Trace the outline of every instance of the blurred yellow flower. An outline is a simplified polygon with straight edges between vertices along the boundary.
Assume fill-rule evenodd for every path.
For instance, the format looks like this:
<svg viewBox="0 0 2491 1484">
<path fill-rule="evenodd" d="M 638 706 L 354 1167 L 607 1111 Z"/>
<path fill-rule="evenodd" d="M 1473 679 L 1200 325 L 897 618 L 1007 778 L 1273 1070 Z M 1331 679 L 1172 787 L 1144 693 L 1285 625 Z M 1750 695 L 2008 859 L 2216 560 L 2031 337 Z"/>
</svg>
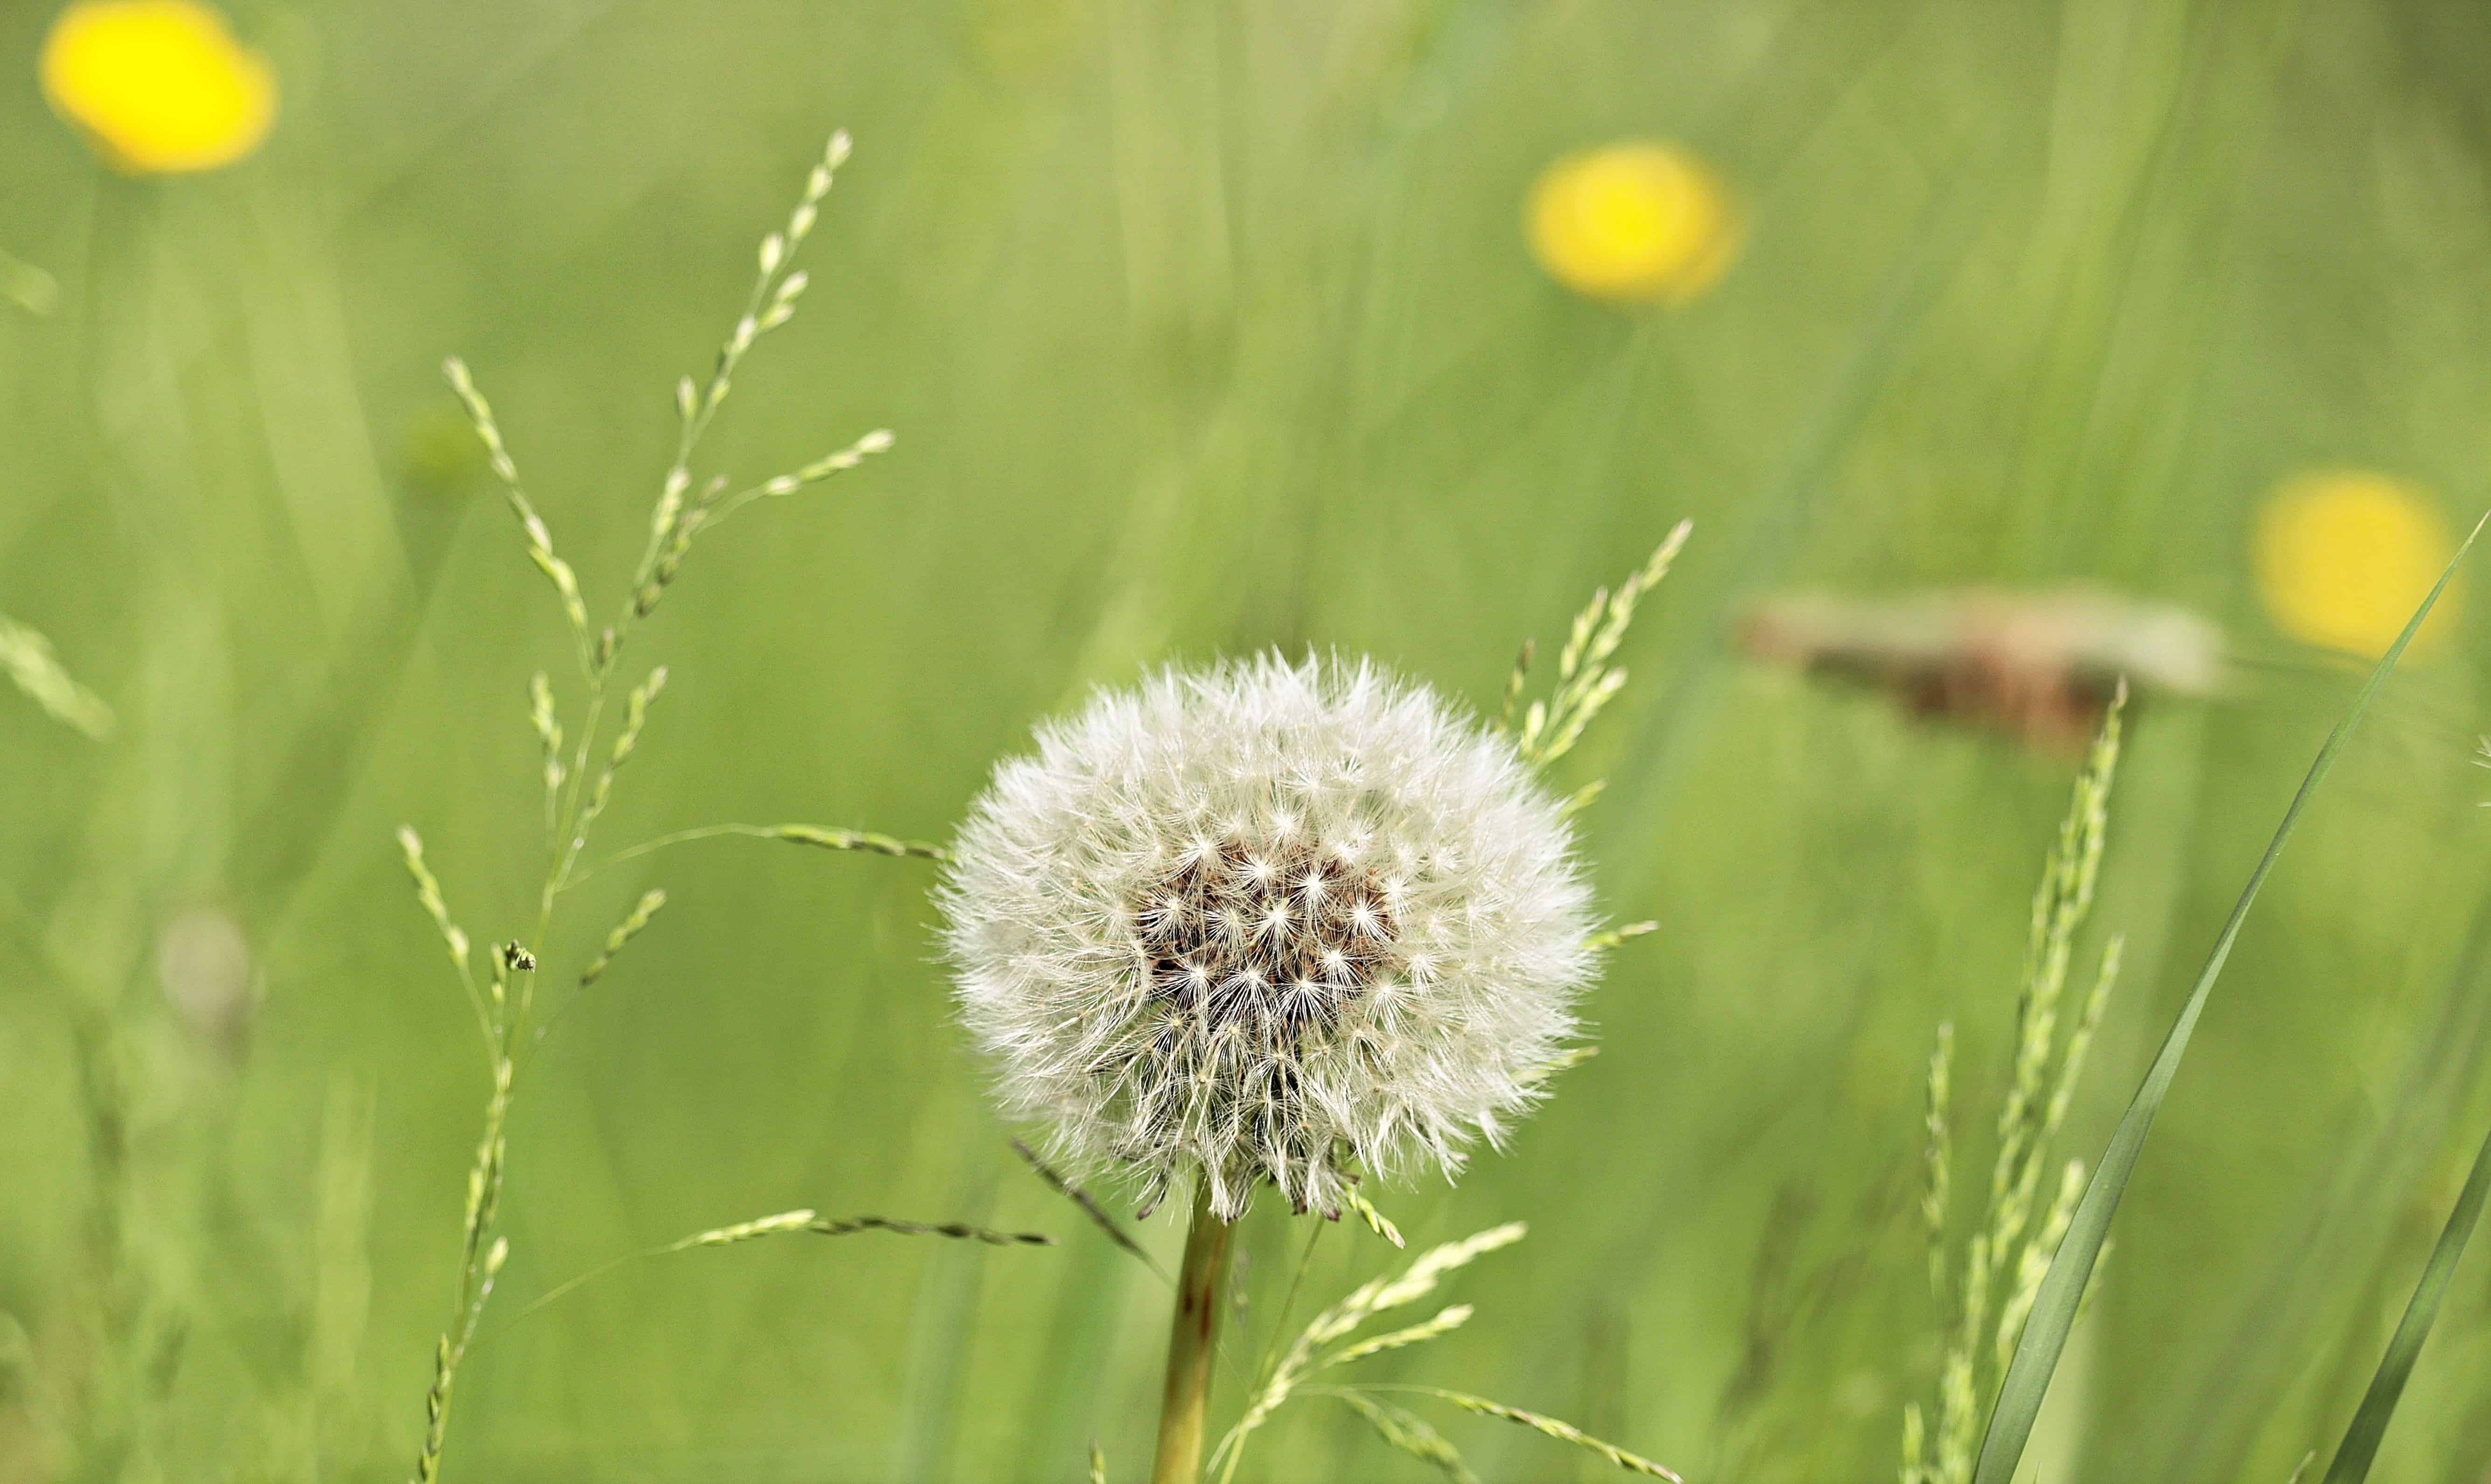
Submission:
<svg viewBox="0 0 2491 1484">
<path fill-rule="evenodd" d="M 193 0 L 75 0 L 55 18 L 38 61 L 43 91 L 53 108 L 81 131 L 111 164 L 133 174 L 206 171 L 234 162 L 256 149 L 271 128 L 276 108 L 276 80 L 264 57 L 235 42 L 220 12 Z"/>
<path fill-rule="evenodd" d="M 1616 302 L 1681 304 L 1716 283 L 1734 257 L 1740 236 L 1728 191 L 1701 161 L 1676 146 L 1653 142 L 1621 142 L 1564 158 L 1545 168 L 1529 194 L 1525 224 L 1531 249 L 1543 270 L 1563 285 L 1586 296 Z"/>
<path fill-rule="evenodd" d="M 2338 471 L 2308 475 L 2286 482 L 2271 496 L 2257 517 L 2251 553 L 2256 581 L 2269 614 L 2281 630 L 2305 643 L 2369 657 L 2385 652 L 2454 555 L 2453 535 L 2426 494 L 2405 481 L 2369 472 Z M 2414 647 L 2418 652 L 2444 636 L 2459 610 L 2453 584 L 2417 633 Z"/>
</svg>

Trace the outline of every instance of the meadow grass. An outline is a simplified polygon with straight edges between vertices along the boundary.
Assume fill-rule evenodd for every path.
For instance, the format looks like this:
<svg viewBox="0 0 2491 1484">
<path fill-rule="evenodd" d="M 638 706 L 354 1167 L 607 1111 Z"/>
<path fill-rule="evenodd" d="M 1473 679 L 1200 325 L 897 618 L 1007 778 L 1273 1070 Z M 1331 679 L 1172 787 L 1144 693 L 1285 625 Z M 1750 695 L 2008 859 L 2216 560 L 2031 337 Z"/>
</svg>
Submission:
<svg viewBox="0 0 2491 1484">
<path fill-rule="evenodd" d="M 457 1373 L 476 1341 L 511 1248 L 501 1216 L 509 1171 L 508 1125 L 520 1074 L 571 999 L 590 991 L 668 901 L 664 889 L 650 887 L 612 927 L 567 995 L 538 1009 L 535 991 L 544 968 L 535 951 L 562 926 L 561 898 L 594 868 L 582 862 L 669 676 L 665 665 L 651 666 L 630 688 L 609 739 L 600 726 L 635 626 L 655 615 L 699 535 L 756 501 L 790 496 L 891 449 L 894 435 L 880 429 L 794 471 L 736 488 L 722 473 L 695 487 L 694 461 L 745 359 L 764 335 L 789 323 L 810 277 L 791 265 L 815 225 L 852 144 L 844 131 L 833 135 L 783 227 L 762 239 L 755 285 L 704 383 L 682 377 L 675 397 L 679 438 L 648 523 L 648 540 L 615 621 L 594 630 L 580 583 L 526 493 L 494 414 L 462 361 L 444 366 L 520 529 L 527 557 L 551 586 L 567 626 L 584 696 L 577 732 L 568 747 L 554 685 L 542 670 L 530 679 L 528 720 L 542 746 L 542 824 L 548 862 L 532 933 L 490 948 L 480 989 L 469 934 L 454 921 L 415 829 L 401 826 L 397 838 L 419 905 L 440 936 L 484 1039 L 491 1081 L 480 1141 L 467 1179 L 458 1272 L 449 1323 L 435 1346 L 433 1379 L 425 1395 L 425 1430 L 411 1476 L 418 1484 L 439 1478 Z M 874 1216 L 825 1218 L 807 1208 L 710 1229 L 638 1254 L 656 1257 L 790 1234 L 838 1237 L 869 1231 L 973 1240 L 995 1246 L 1053 1245 L 1053 1237 L 953 1221 L 929 1223 Z M 887 856 L 942 859 L 942 850 L 868 831 L 788 824 L 698 826 L 616 851 L 610 861 L 694 840 L 734 834 Z M 531 1311 L 621 1266 L 620 1260 L 548 1290 Z"/>
<path fill-rule="evenodd" d="M 398 822 L 476 968 L 518 939 L 568 992 L 638 917 L 519 1081 L 498 1214 L 512 1256 L 458 1368 L 445 1471 L 478 1479 L 1132 1479 L 1149 1454 L 1167 1288 L 1107 1228 L 1026 1171 L 985 1105 L 931 963 L 921 864 L 747 850 L 741 838 L 605 855 L 706 821 L 836 821 L 923 853 L 957 819 L 995 758 L 1092 686 L 1153 663 L 1310 644 L 1371 653 L 1464 694 L 1484 716 L 1504 702 L 1510 640 L 1639 565 L 1657 528 L 1692 515 L 1702 536 L 1616 652 L 1637 673 L 1549 773 L 1563 793 L 1610 784 L 1578 809 L 1604 905 L 1657 923 L 1614 953 L 1591 1008 L 1602 1052 L 1459 1185 L 1369 1192 L 1417 1253 L 1527 1217 L 1529 1241 L 1462 1268 L 1452 1326 L 1312 1381 L 1250 1438 L 1237 1479 L 1611 1476 L 1611 1464 L 1413 1385 L 1565 1419 L 1697 1481 L 1893 1476 L 1907 1403 L 1933 1426 L 2010 1089 L 2034 862 L 2059 827 L 2069 769 L 1741 663 L 1720 641 L 1745 601 L 1784 583 L 1882 590 L 2089 576 L 2219 619 L 2235 684 L 2220 700 L 2126 713 L 2094 919 L 2125 936 L 2105 1009 L 2031 1202 L 2046 1231 L 2066 1158 L 2097 1165 L 2240 884 L 2359 675 L 2294 646 L 2257 605 L 2244 548 L 2266 490 L 2310 466 L 2372 465 L 2479 506 L 2491 39 L 2454 0 L 2271 6 L 1416 2 L 1148 16 L 1086 3 L 724 7 L 694 16 L 576 1 L 419 14 L 229 7 L 288 84 L 263 153 L 182 183 L 108 175 L 25 87 L 2 98 L 0 602 L 117 724 L 101 742 L 0 684 L 0 1479 L 51 1477 L 100 1371 L 154 1419 L 89 1477 L 385 1477 L 422 1447 L 483 1085 L 439 925 L 408 908 Z M 2491 1455 L 2491 1346 L 2480 1254 L 2447 1246 L 2486 1121 L 2482 610 L 2473 591 L 2437 654 L 2409 655 L 2267 881 L 2120 1201 L 2116 1250 L 2051 1382 L 2026 1466 L 2056 1476 L 2280 1481 L 2322 1476 L 2392 1359 L 2415 1356 L 2369 1477 L 2472 1479 Z M 801 471 L 885 420 L 905 431 L 873 500 L 788 503 L 709 523 L 644 626 L 635 620 L 597 728 L 575 669 L 628 601 L 649 544 L 646 500 L 619 497 L 673 466 L 663 391 L 755 265 L 737 224 L 780 211 L 825 100 L 873 143 L 812 242 L 802 331 L 701 440 L 707 465 Z M 1569 297 L 1534 267 L 1518 224 L 1536 172 L 1587 144 L 1680 141 L 1737 195 L 1748 231 L 1716 288 L 1671 313 L 1627 313 Z M 1258 1210 L 1237 1232 L 1237 1334 L 1410 1262 L 1345 1211 L 1301 1269 L 1303 1230 Z M 953 1215 L 995 1232 L 1048 1229 L 1064 1247 L 842 1238 L 636 1258 L 511 1324 L 528 1302 L 626 1255 L 789 1208 Z M 669 675 L 541 941 L 550 760 L 591 796 L 660 645 Z M 185 915 L 212 911 L 249 946 L 228 1029 L 194 1024 L 164 994 L 158 946 Z M 469 355 L 555 556 L 595 621 L 579 626 L 432 367 Z M 1949 1242 L 1933 1292 L 1927 1170 L 1932 1031 L 1953 1027 L 1944 1087 Z M 90 1343 L 99 1294 L 180 1330 L 178 1364 Z M 2080 933 L 2059 1031 L 2080 1024 L 2097 944 Z M 128 1102 L 127 1164 L 92 1141 L 96 1111 Z M 0 18 L 0 56 L 31 57 L 46 15 Z M 1165 1268 L 1179 1256 L 1164 1221 L 1120 1234 Z M 1252 1347 L 1217 1382 L 1250 1407 Z"/>
<path fill-rule="evenodd" d="M 2082 1305 L 2126 1183 L 2183 1057 L 2200 1016 L 2252 905 L 2310 799 L 2327 777 L 2380 688 L 2446 592 L 2491 514 L 2477 523 L 2370 672 L 2351 705 L 2322 745 L 2210 949 L 2205 966 L 2079 1199 L 2074 1200 L 2050 1261 L 2025 1306 L 2029 1318 L 2014 1342 L 1981 1442 L 1974 1479 L 2012 1484 L 2035 1422 Z M 2480 1199 L 2477 1179 L 2471 1178 L 2443 1243 L 2459 1251 Z M 2367 1432 L 2370 1450 L 2396 1402 L 2391 1393 L 2367 1403 L 2355 1419 L 2356 1436 Z M 2349 1440 L 2331 1475 L 2346 1482 L 2366 1474 L 2368 1458 Z M 2430 1322 L 2424 1316 L 2419 1332 L 2391 1346 L 2387 1365 L 2408 1364 Z M 2002 1329 L 2001 1353 L 2008 1352 Z"/>
</svg>

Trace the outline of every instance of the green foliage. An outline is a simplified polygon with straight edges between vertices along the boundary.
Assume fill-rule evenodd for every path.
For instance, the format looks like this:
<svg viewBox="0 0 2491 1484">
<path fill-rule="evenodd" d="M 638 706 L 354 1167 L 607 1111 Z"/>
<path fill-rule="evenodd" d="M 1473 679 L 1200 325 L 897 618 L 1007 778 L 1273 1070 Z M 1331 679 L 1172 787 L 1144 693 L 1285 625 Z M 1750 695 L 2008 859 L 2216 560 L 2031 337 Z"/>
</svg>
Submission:
<svg viewBox="0 0 2491 1484">
<path fill-rule="evenodd" d="M 2078 1018 L 2062 1037 L 2059 1023 L 2074 944 L 2093 905 L 2108 833 L 2108 806 L 2120 756 L 2126 696 L 2116 696 L 2077 780 L 2035 895 L 2008 1073 L 1996 1123 L 1997 1149 L 1979 1218 L 1964 1244 L 1959 1290 L 1949 1291 L 1949 1213 L 1952 1154 L 1950 1101 L 1953 1027 L 1942 1023 L 1928 1065 L 1923 1224 L 1929 1237 L 1928 1268 L 1933 1295 L 1952 1315 L 1932 1410 L 1912 1402 L 1905 1411 L 1902 1484 L 1966 1484 L 1999 1375 L 2007 1368 L 2083 1187 L 2084 1161 L 2066 1160 L 2037 1223 L 2036 1200 L 2118 974 L 2123 938 L 2111 935 Z"/>
<path fill-rule="evenodd" d="M 403 1478 L 460 1248 L 464 1178 L 488 1090 L 439 927 L 387 841 L 412 821 L 483 1002 L 492 946 L 529 937 L 548 754 L 528 691 L 546 674 L 563 786 L 594 793 L 652 662 L 670 678 L 562 895 L 564 924 L 536 946 L 564 998 L 649 891 L 664 906 L 542 1042 L 509 1130 L 512 1253 L 461 1373 L 448 1468 L 483 1478 L 1063 1483 L 1097 1439 L 1120 1479 L 1138 1479 L 1158 1394 L 1164 1285 L 1025 1172 L 949 1024 L 919 867 L 720 840 L 620 853 L 708 821 L 868 826 L 938 846 L 999 755 L 1098 681 L 1272 644 L 1370 653 L 1498 711 L 1510 645 L 1552 683 L 1572 613 L 1690 517 L 1696 538 L 1618 651 L 1634 675 L 1551 774 L 1607 780 L 1578 814 L 1600 903 L 1658 928 L 1613 954 L 1586 1009 L 1601 1049 L 1458 1182 L 1364 1185 L 1417 1253 L 1512 1216 L 1532 1221 L 1521 1261 L 1478 1262 L 1455 1296 L 1478 1316 L 1314 1383 L 1439 1381 L 1632 1443 L 1702 1481 L 1891 1476 L 1898 1416 L 1943 1363 L 1920 1219 L 1932 1028 L 1953 1026 L 1949 1293 L 1985 1196 L 2035 847 L 2057 825 L 2072 766 L 1742 662 L 1726 637 L 1747 602 L 1786 584 L 1880 593 L 2080 578 L 2189 606 L 2223 624 L 2239 664 L 2220 701 L 2130 711 L 2116 837 L 2094 912 L 2127 935 L 2114 1002 L 2034 1199 L 2093 1158 L 2326 725 L 2359 678 L 2263 618 L 2243 547 L 2262 494 L 2298 470 L 2367 464 L 2483 504 L 2481 408 L 2491 404 L 2491 42 L 2461 0 L 2168 7 L 2144 0 L 1306 0 L 1227 10 L 1039 1 L 225 5 L 286 85 L 269 146 L 232 171 L 121 180 L 44 107 L 30 59 L 56 5 L 0 17 L 0 609 L 48 639 L 119 725 L 97 745 L 0 679 L 0 1478 L 77 1477 L 67 1441 L 91 1387 L 99 1278 L 183 1337 L 148 1444 L 164 1478 Z M 2382 692 L 2263 894 L 2118 1219 L 2118 1243 L 2027 1456 L 2056 1477 L 2197 1482 L 2317 1478 L 2370 1380 L 2482 1132 L 2491 984 L 2467 925 L 2482 904 L 2485 774 L 2464 765 L 2491 710 L 2479 584 Z M 1537 171 L 1559 153 L 1627 135 L 1705 157 L 1737 195 L 1746 235 L 1718 289 L 1679 311 L 1627 313 L 1571 298 L 1536 269 L 1516 224 Z M 452 350 L 488 399 L 548 545 L 591 603 L 588 655 L 635 588 L 681 434 L 833 116 L 868 147 L 798 261 L 801 321 L 746 357 L 679 509 L 706 516 L 610 686 L 603 735 L 572 772 L 586 714 L 577 638 L 455 399 L 432 373 Z M 2438 1479 L 2491 1448 L 2478 1255 L 2458 1269 L 2370 1475 Z M 868 1235 L 631 1263 L 514 1324 L 570 1277 L 730 1216 L 811 1206 L 1055 1232 L 1049 1254 Z M 1238 1481 L 1443 1477 L 1343 1402 L 1316 1398 L 1258 1431 Z M 249 967 L 224 1030 L 194 1024 L 157 968 L 186 914 L 226 917 Z M 1610 1467 L 1423 1396 L 1368 1394 L 1424 1418 L 1482 1479 Z M 1242 1319 L 1259 1340 L 1299 1261 L 1296 1229 L 1240 1231 Z M 1305 1291 L 1349 1293 L 1389 1259 L 1356 1214 L 1315 1250 Z M 906 442 L 857 471 L 865 499 L 773 498 L 888 422 Z M 1162 1266 L 1176 1254 L 1129 1191 L 1090 1192 Z M 1252 1349 L 1223 1360 L 1223 1420 L 1246 1408 Z M 121 1107 L 132 1158 L 117 1167 L 89 1114 Z"/>
<path fill-rule="evenodd" d="M 790 266 L 851 147 L 840 131 L 814 166 L 785 229 L 766 237 L 759 251 L 759 277 L 703 389 L 687 378 L 678 387 L 678 448 L 650 519 L 650 537 L 628 599 L 615 621 L 593 635 L 581 585 L 524 490 L 492 411 L 461 360 L 446 362 L 446 377 L 471 421 L 520 528 L 529 559 L 553 587 L 570 631 L 586 701 L 574 750 L 566 760 L 557 695 L 542 670 L 529 681 L 529 720 L 541 742 L 547 864 L 532 939 L 507 941 L 490 956 L 488 993 L 480 995 L 469 966 L 469 939 L 453 920 L 413 827 L 397 830 L 402 856 L 422 908 L 445 941 L 483 1032 L 491 1078 L 482 1135 L 467 1180 L 460 1265 L 449 1324 L 437 1341 L 413 1484 L 430 1484 L 440 1473 L 455 1383 L 512 1248 L 501 1219 L 509 1164 L 507 1127 L 521 1068 L 568 1000 L 537 1012 L 538 949 L 560 926 L 559 901 L 577 882 L 592 830 L 611 802 L 617 774 L 637 750 L 652 704 L 667 684 L 667 667 L 653 666 L 630 689 L 593 788 L 586 783 L 607 696 L 626 641 L 678 575 L 694 535 L 757 498 L 791 495 L 893 446 L 889 432 L 871 433 L 848 449 L 724 499 L 722 476 L 688 501 L 692 461 L 740 364 L 761 335 L 789 322 L 807 276 Z M 1052 1244 L 1043 1235 L 997 1231 L 968 1222 L 930 1224 L 870 1216 L 825 1221 L 807 1208 L 706 1231 L 643 1255 L 656 1256 L 792 1232 L 838 1236 L 868 1230 L 966 1238 L 996 1246 Z M 799 825 L 761 827 L 726 825 L 680 831 L 618 854 L 618 860 L 689 839 L 742 833 L 895 857 L 941 858 L 940 850 L 870 832 Z M 622 917 L 578 975 L 574 995 L 591 987 L 666 903 L 665 891 L 653 887 Z M 546 1293 L 540 1305 L 618 1265 L 610 1265 Z"/>
<path fill-rule="evenodd" d="M 2365 1479 L 2437 1318 L 2444 1298 L 2491 1191 L 2491 1136 L 2486 1136 L 2407 1307 L 2325 1476 L 2324 1484 L 2359 1484 Z"/>
<path fill-rule="evenodd" d="M 2241 928 L 2306 805 L 2326 777 L 2395 664 L 2449 583 L 2490 514 L 2473 530 L 2378 662 L 2319 750 L 2209 951 L 2186 1001 L 2110 1139 L 2032 1300 L 2031 1314 L 2007 1369 L 1982 1440 L 1975 1484 L 2011 1484 L 2095 1266 L 2109 1240 L 2110 1227 L 2138 1158 Z"/>
</svg>

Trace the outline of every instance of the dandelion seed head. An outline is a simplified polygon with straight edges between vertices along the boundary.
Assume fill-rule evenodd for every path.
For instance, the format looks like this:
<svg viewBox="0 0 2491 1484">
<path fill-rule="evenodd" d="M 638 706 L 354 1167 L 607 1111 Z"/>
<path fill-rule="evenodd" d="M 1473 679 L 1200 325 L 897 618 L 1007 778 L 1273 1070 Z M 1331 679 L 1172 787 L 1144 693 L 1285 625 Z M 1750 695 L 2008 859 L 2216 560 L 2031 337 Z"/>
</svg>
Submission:
<svg viewBox="0 0 2491 1484">
<path fill-rule="evenodd" d="M 1221 1215 L 1234 1218 L 1268 1181 L 1298 1209 L 1338 1209 L 1343 1182 L 1367 1170 L 1392 1178 L 1422 1166 L 1456 1171 L 1475 1141 L 1495 1141 L 1539 1095 L 1539 1076 L 1576 1029 L 1569 1005 L 1595 965 L 1591 902 L 1559 804 L 1513 750 L 1420 687 L 1363 663 L 1273 656 L 1198 671 L 1169 670 L 1039 731 L 1036 754 L 1005 763 L 962 828 L 939 896 L 963 1020 L 992 1062 L 1005 1110 L 1048 1129 L 1054 1156 L 1085 1169 L 1129 1172 L 1155 1194 L 1182 1176 L 1199 1174 Z"/>
</svg>

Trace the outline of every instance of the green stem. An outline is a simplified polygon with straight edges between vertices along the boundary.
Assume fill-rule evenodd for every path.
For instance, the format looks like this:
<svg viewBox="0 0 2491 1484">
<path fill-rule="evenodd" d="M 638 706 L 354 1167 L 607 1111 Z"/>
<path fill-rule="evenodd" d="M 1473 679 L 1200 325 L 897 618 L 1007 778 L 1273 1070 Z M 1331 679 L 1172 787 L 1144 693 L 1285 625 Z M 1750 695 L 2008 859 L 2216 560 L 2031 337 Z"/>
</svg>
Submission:
<svg viewBox="0 0 2491 1484">
<path fill-rule="evenodd" d="M 1233 1228 L 1212 1210 L 1210 1182 L 1206 1178 L 1197 1192 L 1177 1286 L 1177 1299 L 1172 1320 L 1159 1428 L 1151 1484 L 1198 1484 L 1207 1424 L 1207 1409 L 1218 1321 L 1224 1301 Z"/>
</svg>

